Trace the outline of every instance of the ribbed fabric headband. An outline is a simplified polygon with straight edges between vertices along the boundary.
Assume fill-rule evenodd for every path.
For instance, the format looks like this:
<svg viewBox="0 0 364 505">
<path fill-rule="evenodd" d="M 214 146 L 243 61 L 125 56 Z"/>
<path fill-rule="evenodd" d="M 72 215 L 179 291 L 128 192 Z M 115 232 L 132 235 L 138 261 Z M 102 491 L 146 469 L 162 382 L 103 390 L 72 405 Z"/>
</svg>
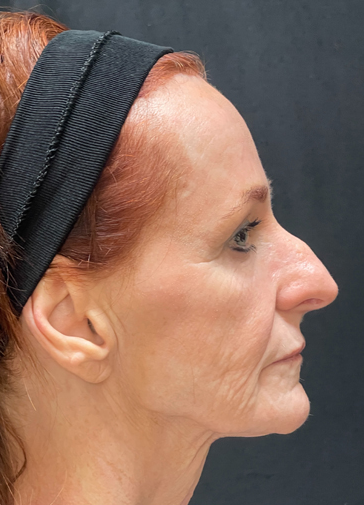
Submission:
<svg viewBox="0 0 364 505">
<path fill-rule="evenodd" d="M 21 257 L 9 272 L 4 272 L 8 279 L 10 297 L 15 308 L 20 312 L 67 237 L 85 205 L 116 141 L 129 111 L 147 75 L 158 59 L 173 50 L 123 37 L 116 32 L 101 33 L 93 31 L 68 30 L 58 35 L 48 43 L 35 66 L 27 83 L 0 157 L 0 222 L 9 236 L 20 247 Z"/>
</svg>

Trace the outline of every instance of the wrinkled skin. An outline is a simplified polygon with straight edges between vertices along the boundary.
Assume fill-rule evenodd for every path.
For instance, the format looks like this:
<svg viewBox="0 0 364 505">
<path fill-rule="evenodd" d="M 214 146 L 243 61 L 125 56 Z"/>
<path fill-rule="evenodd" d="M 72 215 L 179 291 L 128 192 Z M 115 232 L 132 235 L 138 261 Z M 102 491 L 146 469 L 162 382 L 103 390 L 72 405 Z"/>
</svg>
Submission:
<svg viewBox="0 0 364 505">
<path fill-rule="evenodd" d="M 212 440 L 229 435 L 248 436 L 292 432 L 308 417 L 309 401 L 299 381 L 303 340 L 299 327 L 304 314 L 332 303 L 337 294 L 337 285 L 320 261 L 306 244 L 283 229 L 272 214 L 268 182 L 247 126 L 230 102 L 200 78 L 178 74 L 146 99 L 139 100 L 133 107 L 133 120 L 147 121 L 153 141 L 164 147 L 166 135 L 173 146 L 171 161 L 176 165 L 177 183 L 157 215 L 141 233 L 140 242 L 130 269 L 120 268 L 86 287 L 61 273 L 43 278 L 22 312 L 23 329 L 47 374 L 45 383 L 36 375 L 24 374 L 22 403 L 17 397 L 13 406 L 21 423 L 21 435 L 26 444 L 29 465 L 18 484 L 16 504 L 27 504 L 29 496 L 38 505 L 48 505 L 57 499 L 57 504 L 98 505 L 102 503 L 133 505 L 187 505 L 198 481 Z M 241 231 L 250 221 L 257 225 Z M 58 256 L 54 262 L 66 261 Z"/>
<path fill-rule="evenodd" d="M 153 96 L 153 108 L 158 111 L 158 124 L 163 121 L 184 148 L 179 160 L 185 169 L 175 195 L 169 202 L 157 224 L 146 229 L 132 285 L 126 298 L 116 287 L 112 303 L 114 315 L 123 323 L 116 331 L 123 335 L 122 370 L 123 382 L 132 385 L 133 393 L 143 407 L 167 416 L 180 416 L 192 419 L 208 429 L 219 434 L 254 436 L 273 432 L 286 433 L 296 429 L 308 417 L 309 401 L 299 381 L 301 358 L 276 362 L 305 345 L 299 327 L 303 314 L 331 303 L 337 295 L 337 286 L 323 265 L 306 244 L 290 234 L 279 225 L 272 212 L 270 195 L 261 189 L 254 193 L 264 201 L 242 199 L 244 192 L 260 186 L 267 187 L 268 181 L 247 126 L 232 104 L 213 88 L 198 78 L 179 76 L 172 83 L 179 91 L 167 94 L 163 90 Z M 232 249 L 237 244 L 231 238 L 242 225 L 257 218 L 261 223 L 241 238 L 249 245 L 255 245 L 256 251 L 242 252 Z"/>
</svg>

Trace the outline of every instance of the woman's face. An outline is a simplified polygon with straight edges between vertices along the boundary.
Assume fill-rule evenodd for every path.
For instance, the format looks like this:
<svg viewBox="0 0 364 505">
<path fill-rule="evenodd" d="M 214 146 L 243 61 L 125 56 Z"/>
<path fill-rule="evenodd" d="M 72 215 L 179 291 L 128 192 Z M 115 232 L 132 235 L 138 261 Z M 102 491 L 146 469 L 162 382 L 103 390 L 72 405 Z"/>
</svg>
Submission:
<svg viewBox="0 0 364 505">
<path fill-rule="evenodd" d="M 143 231 L 141 246 L 133 273 L 127 284 L 117 275 L 107 280 L 107 292 L 111 298 L 112 318 L 119 341 L 121 394 L 131 397 L 135 409 L 146 409 L 165 419 L 178 417 L 188 419 L 220 435 L 256 436 L 274 432 L 289 433 L 304 422 L 309 412 L 309 401 L 299 381 L 302 358 L 298 355 L 306 344 L 299 327 L 304 313 L 326 306 L 337 296 L 337 286 L 323 265 L 306 244 L 283 229 L 272 213 L 269 184 L 247 126 L 233 105 L 212 87 L 197 77 L 178 75 L 170 80 L 166 86 L 148 98 L 148 119 L 151 131 L 163 142 L 165 130 L 177 149 L 170 160 L 181 174 L 175 193 L 168 200 L 154 222 Z M 141 100 L 134 110 L 136 116 L 143 106 Z"/>
</svg>

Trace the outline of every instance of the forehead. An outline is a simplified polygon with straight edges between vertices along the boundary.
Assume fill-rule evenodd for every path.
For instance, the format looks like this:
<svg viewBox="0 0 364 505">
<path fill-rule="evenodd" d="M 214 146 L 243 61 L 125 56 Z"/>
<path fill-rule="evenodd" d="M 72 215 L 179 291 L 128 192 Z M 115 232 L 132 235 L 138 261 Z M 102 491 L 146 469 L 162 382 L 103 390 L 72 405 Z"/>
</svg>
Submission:
<svg viewBox="0 0 364 505">
<path fill-rule="evenodd" d="M 200 78 L 180 74 L 175 76 L 149 99 L 151 109 L 157 112 L 158 122 L 177 146 L 175 163 L 182 174 L 179 181 L 178 202 L 186 207 L 185 212 L 193 213 L 207 207 L 214 208 L 215 212 L 225 213 L 240 199 L 242 194 L 255 186 L 267 184 L 267 180 L 251 135 L 244 120 L 232 104 L 213 87 Z"/>
</svg>

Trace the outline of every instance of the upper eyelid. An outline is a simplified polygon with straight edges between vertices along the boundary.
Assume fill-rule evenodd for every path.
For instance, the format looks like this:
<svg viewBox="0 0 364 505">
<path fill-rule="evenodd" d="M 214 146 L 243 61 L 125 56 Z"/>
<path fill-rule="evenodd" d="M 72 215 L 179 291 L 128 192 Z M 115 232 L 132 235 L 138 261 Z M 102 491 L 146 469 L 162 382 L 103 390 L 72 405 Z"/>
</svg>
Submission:
<svg viewBox="0 0 364 505">
<path fill-rule="evenodd" d="M 262 223 L 263 219 L 256 218 L 252 220 L 246 220 L 237 228 L 236 229 L 232 235 L 231 238 L 234 238 L 236 235 L 237 234 L 244 229 L 254 229 L 254 228 Z M 253 223 L 258 222 L 255 224 Z"/>
<path fill-rule="evenodd" d="M 252 231 L 254 229 L 263 222 L 263 219 L 255 218 L 256 219 L 246 221 L 238 227 L 230 237 L 227 242 L 228 246 L 231 243 L 238 233 L 245 229 L 248 229 L 250 232 L 249 228 L 250 226 Z M 256 221 L 258 221 L 256 225 L 252 226 L 250 225 Z"/>
<path fill-rule="evenodd" d="M 257 249 L 255 245 L 248 242 L 243 246 L 237 246 L 233 247 L 230 245 L 233 241 L 236 236 L 243 230 L 248 230 L 248 233 L 249 232 L 260 225 L 264 220 L 263 219 L 255 218 L 254 220 L 250 221 L 244 225 L 242 225 L 232 237 L 228 243 L 229 244 L 229 248 L 233 250 L 247 253 L 253 251 L 257 252 L 256 251 Z M 247 238 L 249 239 L 249 234 Z"/>
<path fill-rule="evenodd" d="M 245 229 L 245 230 L 250 231 L 256 228 L 257 227 L 262 223 L 262 219 L 255 218 L 254 220 L 249 222 L 244 226 L 243 225 L 241 229 L 240 227 L 240 231 Z M 237 232 L 238 234 L 239 232 L 239 231 Z"/>
</svg>

